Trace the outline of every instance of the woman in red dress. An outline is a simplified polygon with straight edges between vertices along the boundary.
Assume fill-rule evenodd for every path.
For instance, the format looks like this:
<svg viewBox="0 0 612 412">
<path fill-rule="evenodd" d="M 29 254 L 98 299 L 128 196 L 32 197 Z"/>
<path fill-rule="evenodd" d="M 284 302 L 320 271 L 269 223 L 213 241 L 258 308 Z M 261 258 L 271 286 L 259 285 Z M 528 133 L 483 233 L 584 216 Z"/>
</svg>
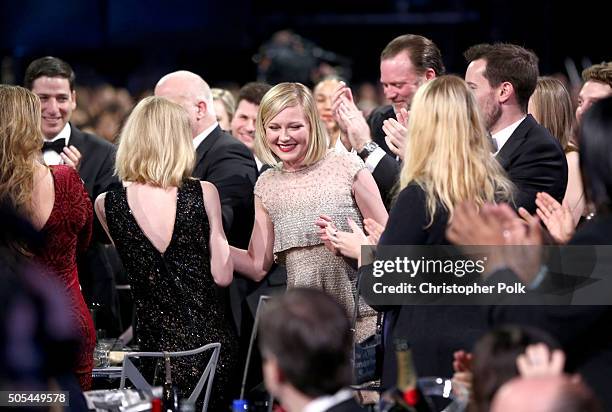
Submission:
<svg viewBox="0 0 612 412">
<path fill-rule="evenodd" d="M 77 253 L 86 249 L 90 241 L 93 217 L 93 208 L 78 173 L 68 166 L 55 166 L 50 168 L 41 163 L 42 133 L 40 128 L 41 108 L 38 97 L 26 89 L 15 86 L 0 85 L 0 201 L 9 203 L 43 233 L 45 240 L 41 250 L 21 250 L 25 254 L 33 256 L 63 283 L 71 304 L 74 326 L 79 332 L 82 344 L 74 370 L 83 391 L 91 388 L 91 375 L 93 364 L 93 351 L 95 344 L 95 332 L 92 319 L 80 290 L 76 261 Z"/>
</svg>

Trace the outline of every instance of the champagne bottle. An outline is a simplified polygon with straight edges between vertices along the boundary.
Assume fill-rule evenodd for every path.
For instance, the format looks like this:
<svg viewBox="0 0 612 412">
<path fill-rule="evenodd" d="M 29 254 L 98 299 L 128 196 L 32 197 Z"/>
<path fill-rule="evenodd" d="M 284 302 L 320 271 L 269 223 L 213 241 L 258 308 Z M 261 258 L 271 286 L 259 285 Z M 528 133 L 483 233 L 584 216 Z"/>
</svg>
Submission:
<svg viewBox="0 0 612 412">
<path fill-rule="evenodd" d="M 434 410 L 418 388 L 417 379 L 417 375 L 414 366 L 411 348 L 407 341 L 402 339 L 396 339 L 394 343 L 397 365 L 397 385 L 383 394 L 384 412 L 400 412 L 404 411 L 415 412 L 430 412 Z"/>
<path fill-rule="evenodd" d="M 173 385 L 172 380 L 170 364 L 170 357 L 165 355 L 165 379 L 163 387 L 162 399 L 163 403 L 163 412 L 179 412 L 178 395 L 176 387 Z"/>
</svg>

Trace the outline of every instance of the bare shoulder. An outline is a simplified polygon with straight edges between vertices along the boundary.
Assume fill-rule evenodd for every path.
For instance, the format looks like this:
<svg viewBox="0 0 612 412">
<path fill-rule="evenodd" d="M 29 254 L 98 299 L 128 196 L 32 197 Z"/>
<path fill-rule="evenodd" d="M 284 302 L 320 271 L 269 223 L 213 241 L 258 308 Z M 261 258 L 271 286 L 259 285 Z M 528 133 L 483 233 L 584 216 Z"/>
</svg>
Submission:
<svg viewBox="0 0 612 412">
<path fill-rule="evenodd" d="M 220 201 L 219 194 L 217 189 L 215 185 L 210 182 L 206 181 L 201 181 L 200 183 L 202 190 L 203 197 L 205 206 L 208 210 L 209 207 L 215 207 Z"/>
</svg>

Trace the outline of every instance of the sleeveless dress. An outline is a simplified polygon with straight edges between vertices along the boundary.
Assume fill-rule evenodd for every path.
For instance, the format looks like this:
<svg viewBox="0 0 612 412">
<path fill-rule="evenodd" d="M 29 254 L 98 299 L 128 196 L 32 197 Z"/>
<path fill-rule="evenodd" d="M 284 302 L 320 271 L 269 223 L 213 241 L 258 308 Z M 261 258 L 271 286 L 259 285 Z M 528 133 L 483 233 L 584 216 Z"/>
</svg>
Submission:
<svg viewBox="0 0 612 412">
<path fill-rule="evenodd" d="M 239 374 L 237 339 L 228 310 L 225 290 L 216 286 L 211 273 L 209 243 L 209 224 L 202 197 L 200 181 L 189 179 L 177 191 L 176 216 L 171 240 L 167 249 L 163 254 L 156 249 L 140 228 L 129 207 L 125 188 L 117 191 L 108 192 L 105 199 L 105 209 L 109 231 L 127 272 L 135 307 L 137 322 L 136 329 L 140 351 L 176 351 L 191 350 L 212 342 L 221 342 L 221 348 L 208 410 L 215 411 L 226 410 L 236 392 L 240 381 Z M 173 383 L 177 386 L 180 398 L 188 397 L 199 379 L 208 359 L 208 354 L 171 359 Z M 140 370 L 149 381 L 159 385 L 163 383 L 163 366 L 155 374 L 156 365 L 144 363 Z M 203 392 L 200 396 L 200 403 L 203 398 Z"/>
<path fill-rule="evenodd" d="M 366 165 L 353 153 L 330 150 L 323 159 L 305 168 L 291 172 L 276 168 L 269 169 L 260 176 L 256 184 L 254 193 L 260 199 L 274 226 L 274 249 L 275 259 L 286 266 L 287 274 L 287 288 L 298 287 L 311 287 L 324 290 L 339 301 L 345 308 L 351 319 L 354 311 L 354 297 L 357 272 L 346 263 L 342 257 L 333 255 L 324 245 L 320 239 L 315 221 L 322 214 L 330 216 L 340 231 L 350 231 L 347 221 L 349 217 L 361 228 L 363 219 L 352 194 L 352 186 L 356 175 Z M 356 340 L 361 341 L 375 332 L 376 313 L 360 299 L 359 314 L 356 327 Z"/>
<path fill-rule="evenodd" d="M 37 260 L 47 268 L 62 281 L 70 302 L 70 309 L 75 327 L 77 328 L 81 339 L 77 363 L 74 370 L 82 390 L 90 390 L 92 381 L 93 355 L 96 337 L 93 321 L 80 289 L 77 266 L 77 254 L 86 250 L 89 244 L 92 232 L 93 210 L 91 201 L 77 172 L 68 166 L 60 165 L 50 167 L 54 182 L 55 199 L 50 216 L 41 230 L 45 239 L 43 248 L 36 255 Z"/>
</svg>

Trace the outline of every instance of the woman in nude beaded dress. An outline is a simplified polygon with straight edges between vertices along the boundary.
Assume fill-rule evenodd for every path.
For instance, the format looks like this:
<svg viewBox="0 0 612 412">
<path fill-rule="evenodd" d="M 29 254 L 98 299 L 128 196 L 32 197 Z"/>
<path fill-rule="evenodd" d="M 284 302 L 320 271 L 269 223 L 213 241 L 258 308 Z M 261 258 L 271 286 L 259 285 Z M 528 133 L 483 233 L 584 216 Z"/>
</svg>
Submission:
<svg viewBox="0 0 612 412">
<path fill-rule="evenodd" d="M 255 187 L 255 222 L 248 250 L 230 248 L 235 269 L 258 282 L 263 278 L 275 259 L 287 268 L 287 288 L 302 286 L 323 289 L 341 302 L 349 313 L 353 312 L 356 271 L 340 257 L 327 250 L 320 238 L 315 221 L 323 214 L 338 222 L 338 229 L 349 230 L 348 218 L 361 227 L 363 218 L 371 218 L 384 225 L 388 216 L 373 178 L 357 155 L 327 149 L 327 134 L 318 117 L 313 97 L 306 87 L 298 83 L 281 83 L 270 90 L 262 99 L 257 118 L 255 148 L 258 157 L 273 167 L 260 176 Z M 356 339 L 361 340 L 374 332 L 376 316 L 374 311 L 360 302 Z"/>
</svg>

